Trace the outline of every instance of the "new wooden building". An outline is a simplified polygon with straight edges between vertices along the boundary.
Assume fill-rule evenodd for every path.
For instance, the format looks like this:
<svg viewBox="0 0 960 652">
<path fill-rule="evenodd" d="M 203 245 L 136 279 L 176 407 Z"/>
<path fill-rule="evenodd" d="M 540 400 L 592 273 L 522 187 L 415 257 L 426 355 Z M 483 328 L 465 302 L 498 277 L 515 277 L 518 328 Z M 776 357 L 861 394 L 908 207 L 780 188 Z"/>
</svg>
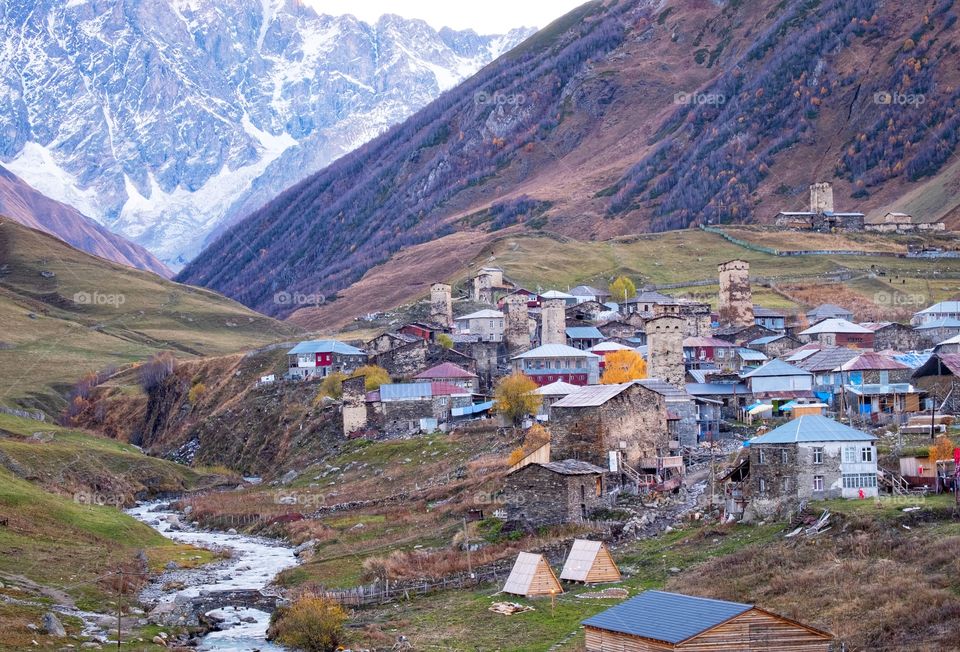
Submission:
<svg viewBox="0 0 960 652">
<path fill-rule="evenodd" d="M 726 651 L 747 652 L 827 652 L 831 650 L 833 637 L 828 633 L 747 604 L 710 599 L 660 591 L 646 591 L 584 621 L 587 652 L 641 652 L 669 650 L 682 650 L 688 652 Z"/>
<path fill-rule="evenodd" d="M 616 582 L 621 579 L 621 575 L 608 549 L 603 542 L 586 540 L 576 539 L 566 560 L 560 576 L 562 580 L 590 583 Z"/>
<path fill-rule="evenodd" d="M 520 552 L 502 591 L 506 593 L 528 597 L 535 597 L 563 593 L 563 588 L 544 556 L 539 554 Z"/>
</svg>

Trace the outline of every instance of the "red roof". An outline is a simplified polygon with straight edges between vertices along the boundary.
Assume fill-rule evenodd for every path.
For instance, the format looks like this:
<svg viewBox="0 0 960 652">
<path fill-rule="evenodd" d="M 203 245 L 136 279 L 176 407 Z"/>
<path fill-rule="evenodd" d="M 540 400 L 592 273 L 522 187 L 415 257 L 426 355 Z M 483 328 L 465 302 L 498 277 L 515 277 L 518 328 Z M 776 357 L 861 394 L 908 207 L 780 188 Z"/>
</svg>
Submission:
<svg viewBox="0 0 960 652">
<path fill-rule="evenodd" d="M 842 364 L 839 368 L 842 371 L 888 370 L 894 370 L 911 369 L 908 365 L 876 352 L 866 352 Z"/>
<path fill-rule="evenodd" d="M 705 337 L 692 336 L 684 338 L 682 346 L 686 348 L 695 347 L 735 348 L 737 347 L 734 343 L 714 337 Z"/>
<path fill-rule="evenodd" d="M 432 396 L 455 395 L 469 394 L 470 392 L 462 387 L 450 383 L 438 382 L 430 382 L 431 388 Z"/>
<path fill-rule="evenodd" d="M 441 379 L 445 378 L 454 379 L 468 379 L 477 378 L 476 374 L 470 372 L 450 362 L 445 362 L 424 371 L 413 377 L 416 379 Z"/>
</svg>

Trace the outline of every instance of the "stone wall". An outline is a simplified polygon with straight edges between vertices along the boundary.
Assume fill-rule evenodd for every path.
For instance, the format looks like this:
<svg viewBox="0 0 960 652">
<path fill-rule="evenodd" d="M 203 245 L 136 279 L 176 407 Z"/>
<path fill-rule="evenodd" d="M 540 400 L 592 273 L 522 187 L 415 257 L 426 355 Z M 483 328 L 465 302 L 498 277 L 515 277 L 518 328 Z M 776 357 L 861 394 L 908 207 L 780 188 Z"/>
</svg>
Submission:
<svg viewBox="0 0 960 652">
<path fill-rule="evenodd" d="M 570 458 L 584 460 L 602 467 L 607 466 L 608 452 L 619 450 L 628 464 L 635 465 L 640 458 L 656 456 L 660 452 L 666 453 L 668 438 L 666 404 L 662 396 L 640 385 L 634 385 L 600 406 L 574 407 L 564 407 L 552 406 L 550 410 L 551 456 L 556 459 Z"/>
<path fill-rule="evenodd" d="M 749 326 L 754 323 L 752 296 L 749 274 L 749 262 L 741 260 L 733 260 L 718 265 L 719 287 L 719 300 L 718 305 L 719 321 L 721 326 Z"/>
<path fill-rule="evenodd" d="M 810 211 L 816 213 L 830 213 L 834 212 L 834 203 L 832 185 L 828 182 L 819 182 L 809 185 L 810 201 Z"/>
<path fill-rule="evenodd" d="M 682 344 L 684 337 L 684 321 L 678 317 L 663 316 L 646 321 L 648 377 L 657 378 L 681 388 L 685 386 L 685 368 Z"/>
<path fill-rule="evenodd" d="M 343 430 L 346 435 L 366 427 L 368 423 L 367 412 L 365 382 L 364 376 L 345 380 L 342 387 L 342 412 Z"/>
<path fill-rule="evenodd" d="M 512 295 L 504 298 L 504 311 L 505 317 L 504 338 L 511 354 L 518 354 L 531 349 L 531 342 L 527 301 L 527 297 L 520 295 Z"/>
<path fill-rule="evenodd" d="M 898 351 L 909 351 L 923 349 L 926 344 L 920 332 L 914 330 L 910 327 L 903 324 L 895 323 L 877 330 L 874 334 L 874 350 L 881 351 L 890 349 Z"/>
<path fill-rule="evenodd" d="M 532 527 L 582 521 L 584 513 L 588 519 L 593 512 L 610 505 L 603 481 L 603 474 L 564 475 L 553 472 L 537 464 L 531 464 L 505 477 L 500 500 L 504 503 L 508 520 L 520 521 Z M 600 482 L 600 496 L 597 495 L 597 482 Z"/>
<path fill-rule="evenodd" d="M 427 365 L 428 345 L 426 341 L 418 339 L 414 342 L 402 345 L 381 353 L 372 355 L 370 361 L 374 364 L 382 367 L 388 371 L 392 378 L 409 378 L 424 370 Z"/>
</svg>

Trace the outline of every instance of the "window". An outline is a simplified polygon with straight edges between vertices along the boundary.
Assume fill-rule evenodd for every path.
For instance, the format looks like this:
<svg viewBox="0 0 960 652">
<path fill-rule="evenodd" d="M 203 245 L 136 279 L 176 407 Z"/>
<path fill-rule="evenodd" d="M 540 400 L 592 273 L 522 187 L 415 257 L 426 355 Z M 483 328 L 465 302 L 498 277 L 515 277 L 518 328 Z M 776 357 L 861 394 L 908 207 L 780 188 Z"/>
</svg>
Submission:
<svg viewBox="0 0 960 652">
<path fill-rule="evenodd" d="M 781 452 L 781 463 L 786 465 L 789 461 L 789 457 L 787 449 L 782 449 Z"/>
<path fill-rule="evenodd" d="M 758 464 L 764 464 L 765 462 L 765 458 L 764 449 L 760 448 L 759 450 L 758 448 Z"/>
<path fill-rule="evenodd" d="M 818 492 L 822 492 L 824 487 L 824 476 L 820 475 L 815 475 L 813 478 L 813 491 Z"/>
<path fill-rule="evenodd" d="M 871 445 L 867 447 L 861 447 L 861 462 L 873 462 L 873 449 Z"/>
<path fill-rule="evenodd" d="M 863 473 L 859 474 L 844 474 L 842 477 L 843 487 L 848 489 L 871 488 L 877 487 L 877 478 L 875 474 L 867 473 Z"/>
<path fill-rule="evenodd" d="M 823 464 L 823 447 L 813 447 L 813 464 Z"/>
<path fill-rule="evenodd" d="M 856 448 L 851 446 L 852 447 L 843 447 L 843 463 L 856 463 Z"/>
<path fill-rule="evenodd" d="M 759 480 L 758 489 L 758 493 L 763 496 L 766 492 L 765 480 L 761 478 Z"/>
</svg>

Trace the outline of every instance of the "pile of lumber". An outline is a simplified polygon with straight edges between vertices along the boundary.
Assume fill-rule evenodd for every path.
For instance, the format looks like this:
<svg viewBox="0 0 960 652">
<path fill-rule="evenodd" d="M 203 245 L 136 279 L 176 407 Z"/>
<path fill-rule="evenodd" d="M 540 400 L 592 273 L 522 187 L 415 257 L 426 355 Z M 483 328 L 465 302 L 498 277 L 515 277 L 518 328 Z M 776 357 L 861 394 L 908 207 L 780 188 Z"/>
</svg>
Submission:
<svg viewBox="0 0 960 652">
<path fill-rule="evenodd" d="M 533 611 L 535 607 L 523 605 L 513 602 L 494 602 L 489 608 L 490 611 L 504 615 L 511 615 L 528 611 Z"/>
<path fill-rule="evenodd" d="M 797 527 L 789 533 L 785 535 L 785 538 L 793 538 L 801 534 L 806 537 L 814 537 L 831 529 L 830 520 L 831 515 L 829 510 L 824 510 L 820 517 L 815 521 L 802 524 Z"/>
</svg>

